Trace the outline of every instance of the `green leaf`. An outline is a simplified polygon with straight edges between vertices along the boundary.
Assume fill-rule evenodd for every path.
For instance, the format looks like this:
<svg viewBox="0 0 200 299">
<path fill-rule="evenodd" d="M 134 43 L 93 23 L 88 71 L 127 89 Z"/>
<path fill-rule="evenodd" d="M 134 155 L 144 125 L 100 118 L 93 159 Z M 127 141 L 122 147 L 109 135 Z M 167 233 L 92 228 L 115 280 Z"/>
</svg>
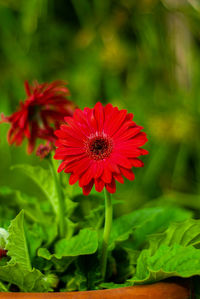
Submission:
<svg viewBox="0 0 200 299">
<path fill-rule="evenodd" d="M 192 246 L 199 245 L 200 243 L 200 220 L 189 219 L 185 221 L 178 223 L 172 223 L 168 229 L 164 232 L 159 234 L 152 235 L 149 240 L 150 242 L 150 247 L 152 252 L 155 252 L 160 245 L 164 244 L 168 246 L 173 246 L 171 245 L 178 244 L 183 246 L 194 245 Z"/>
<path fill-rule="evenodd" d="M 12 284 L 17 285 L 20 289 L 21 291 L 28 292 L 42 292 L 49 291 L 51 290 L 49 285 L 46 280 L 44 275 L 38 270 L 34 269 L 30 271 L 22 268 L 18 263 L 9 263 L 5 266 L 0 267 L 0 280 L 2 280 Z"/>
<path fill-rule="evenodd" d="M 93 209 L 90 209 L 90 211 L 89 215 L 86 215 L 84 220 L 84 224 L 89 225 L 87 226 L 91 227 L 95 229 L 99 229 L 102 226 L 104 219 L 105 216 L 104 213 L 105 208 L 104 205 L 97 205 L 99 206 Z"/>
<path fill-rule="evenodd" d="M 31 265 L 30 260 L 24 229 L 24 211 L 22 210 L 11 223 L 8 229 L 9 235 L 7 241 L 6 248 L 8 251 L 8 255 L 12 259 L 5 265 L 0 267 L 0 280 L 5 281 L 9 283 L 17 285 L 21 291 L 36 291 L 40 292 L 50 290 L 50 287 L 43 274 L 39 270 L 33 269 Z"/>
<path fill-rule="evenodd" d="M 26 194 L 19 191 L 16 191 L 17 201 L 17 203 L 21 210 L 23 208 L 24 211 L 26 216 L 33 222 L 36 222 L 45 224 L 50 220 L 47 214 L 45 216 L 41 208 L 41 201 L 37 198 Z"/>
<path fill-rule="evenodd" d="M 52 259 L 54 257 L 58 259 L 60 259 L 64 257 L 74 257 L 82 255 L 87 255 L 95 253 L 98 247 L 98 235 L 96 231 L 91 230 L 87 229 L 84 229 L 79 232 L 79 234 L 73 237 L 69 240 L 65 239 L 63 239 L 57 242 L 55 246 L 55 254 L 51 254 L 46 248 L 40 248 L 38 251 L 38 256 L 42 257 L 48 260 Z"/>
<path fill-rule="evenodd" d="M 0 292 L 8 292 L 8 290 L 7 286 L 5 286 L 0 280 Z"/>
<path fill-rule="evenodd" d="M 42 227 L 38 223 L 34 223 L 34 224 L 28 227 L 28 229 L 26 229 L 26 234 L 27 242 L 29 250 L 30 257 L 31 259 L 35 257 L 36 256 L 36 252 L 37 250 L 45 240 L 47 236 L 46 236 L 45 232 L 44 232 Z"/>
<path fill-rule="evenodd" d="M 110 239 L 109 249 L 112 250 L 114 247 L 115 242 L 119 242 L 127 240 L 131 233 L 134 232 L 134 243 L 132 243 L 132 249 L 136 249 L 145 241 L 148 234 L 151 234 L 164 229 L 173 221 L 181 221 L 191 217 L 191 213 L 182 209 L 174 207 L 156 207 L 152 208 L 147 208 L 135 211 L 129 214 L 120 217 L 113 221 L 113 224 Z"/>
<path fill-rule="evenodd" d="M 67 194 L 65 194 L 65 199 L 66 209 L 66 213 L 69 218 L 71 216 L 78 205 L 78 203 L 71 200 Z"/>
<path fill-rule="evenodd" d="M 0 187 L 0 192 L 1 204 L 4 205 L 4 214 L 7 207 L 11 207 L 14 213 L 18 208 L 19 210 L 23 209 L 26 215 L 31 221 L 41 223 L 46 223 L 49 217 L 46 214 L 44 218 L 44 213 L 42 212 L 41 205 L 41 201 L 36 198 L 21 192 L 21 191 L 12 189 L 4 186 L 5 187 Z M 15 217 L 16 213 L 15 212 L 11 218 L 7 215 L 6 214 L 6 219 L 9 220 L 13 219 Z"/>
<path fill-rule="evenodd" d="M 184 220 L 190 219 L 192 215 L 192 213 L 184 209 L 177 207 L 166 207 L 168 206 L 161 208 L 157 213 L 153 211 L 152 215 L 153 216 L 148 218 L 136 228 L 133 234 L 134 244 L 133 242 L 134 249 L 138 249 L 147 239 L 148 235 L 163 231 L 164 230 L 173 222 L 181 222 Z M 157 208 L 152 208 L 153 210 Z"/>
<path fill-rule="evenodd" d="M 96 252 L 95 254 L 91 255 L 79 256 L 76 260 L 74 264 L 75 266 L 75 270 L 73 274 L 75 276 L 79 276 L 83 277 L 83 280 L 79 290 L 84 290 L 84 287 L 86 286 L 88 291 L 89 290 L 94 290 L 98 288 L 97 286 L 102 282 L 102 277 L 100 273 L 100 266 L 99 262 L 98 253 Z M 84 277 L 85 277 L 87 282 L 86 285 L 84 284 Z"/>
<path fill-rule="evenodd" d="M 167 278 L 176 276 L 185 278 L 190 277 L 196 275 L 200 275 L 200 251 L 192 246 L 183 247 L 182 245 L 175 244 L 171 247 L 162 244 L 153 256 L 151 256 L 151 249 L 143 250 L 138 260 L 136 272 L 135 276 L 130 280 L 132 283 L 137 284 L 151 283 L 162 280 Z"/>
<path fill-rule="evenodd" d="M 124 287 L 132 286 L 132 283 L 130 282 L 126 282 L 122 284 L 112 283 L 114 282 L 109 282 L 107 283 L 101 283 L 99 286 L 100 289 L 112 289 Z"/>
<path fill-rule="evenodd" d="M 38 256 L 43 258 L 47 260 L 51 260 L 53 256 L 49 251 L 47 248 L 39 248 L 38 251 Z"/>
<path fill-rule="evenodd" d="M 70 275 L 66 275 L 65 279 L 66 281 L 66 288 L 61 291 L 64 291 L 70 292 L 75 291 L 86 291 L 87 289 L 87 279 L 81 272 L 76 270 L 75 273 L 74 273 Z"/>
<path fill-rule="evenodd" d="M 67 239 L 63 239 L 57 242 L 55 246 L 55 254 L 51 254 L 47 248 L 40 248 L 38 251 L 38 256 L 43 258 L 49 261 L 51 261 L 59 272 L 61 271 L 63 272 L 68 268 L 70 264 L 80 256 L 85 255 L 89 255 L 95 253 L 98 247 L 98 235 L 96 231 L 91 230 L 87 229 L 84 229 L 79 232 L 79 234 L 75 236 L 68 240 Z"/>
<path fill-rule="evenodd" d="M 137 283 L 146 283 L 153 282 L 174 276 L 189 277 L 196 275 L 200 275 L 200 250 L 194 247 L 195 246 L 200 244 L 200 220 L 189 219 L 180 223 L 172 223 L 168 229 L 164 232 L 153 235 L 149 237 L 149 248 L 142 251 L 138 259 L 137 264 L 136 273 L 130 281 Z"/>
<path fill-rule="evenodd" d="M 55 248 L 56 256 L 57 258 L 61 258 L 63 256 L 75 256 L 91 254 L 95 253 L 98 247 L 98 236 L 96 231 L 91 230 L 87 229 L 84 229 L 80 231 L 78 235 L 73 237 L 69 240 L 63 239 L 57 242 Z"/>
<path fill-rule="evenodd" d="M 31 270 L 31 266 L 28 249 L 24 230 L 24 211 L 22 210 L 11 223 L 8 229 L 9 236 L 8 237 L 6 248 L 8 251 L 7 255 L 11 257 L 11 261 L 14 262 L 19 263 L 21 268 L 25 270 Z"/>
<path fill-rule="evenodd" d="M 24 165 L 15 165 L 10 168 L 12 169 L 17 169 L 23 171 L 23 173 L 33 180 L 41 190 L 43 193 L 49 200 L 56 214 L 57 214 L 58 210 L 58 200 L 53 179 L 51 172 L 42 168 L 38 166 Z"/>
</svg>

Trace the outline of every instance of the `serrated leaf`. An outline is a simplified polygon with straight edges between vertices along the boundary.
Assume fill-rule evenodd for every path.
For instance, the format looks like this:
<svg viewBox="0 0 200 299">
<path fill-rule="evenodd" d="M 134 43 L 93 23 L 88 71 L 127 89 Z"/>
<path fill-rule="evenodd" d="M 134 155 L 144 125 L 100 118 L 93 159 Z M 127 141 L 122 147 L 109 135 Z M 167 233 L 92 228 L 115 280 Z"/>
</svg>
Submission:
<svg viewBox="0 0 200 299">
<path fill-rule="evenodd" d="M 57 242 L 55 248 L 55 254 L 57 258 L 61 258 L 62 256 L 66 256 L 70 257 L 71 256 L 75 256 L 91 254 L 95 253 L 98 247 L 98 236 L 96 231 L 91 230 L 87 229 L 84 229 L 80 231 L 78 235 L 73 237 L 69 240 L 63 239 Z"/>
<path fill-rule="evenodd" d="M 50 287 L 45 278 L 45 277 L 39 270 L 33 269 L 31 271 L 23 269 L 18 263 L 8 263 L 8 265 L 0 267 L 0 280 L 2 280 L 12 284 L 17 285 L 20 289 L 21 291 L 28 292 L 45 292 L 50 291 Z"/>
<path fill-rule="evenodd" d="M 51 260 L 53 255 L 51 254 L 47 248 L 39 248 L 38 251 L 38 253 L 37 253 L 39 257 L 41 257 L 47 260 Z"/>
<path fill-rule="evenodd" d="M 52 175 L 50 171 L 44 169 L 38 166 L 24 165 L 15 165 L 10 169 L 17 169 L 23 171 L 23 173 L 33 180 L 37 185 L 50 202 L 56 214 L 57 214 L 58 210 L 58 199 L 55 188 Z"/>
<path fill-rule="evenodd" d="M 50 264 L 50 263 L 54 265 L 54 268 L 58 271 L 56 272 L 62 273 L 66 271 L 66 270 L 69 266 L 76 258 L 77 257 L 62 257 L 61 259 L 57 259 L 55 255 L 50 253 L 48 249 L 46 248 L 40 248 L 38 251 L 38 256 L 46 260 L 50 261 L 49 266 Z"/>
<path fill-rule="evenodd" d="M 96 231 L 91 230 L 87 229 L 82 229 L 78 235 L 73 237 L 69 240 L 65 239 L 59 240 L 55 247 L 55 254 L 51 254 L 47 248 L 40 248 L 38 251 L 38 256 L 50 261 L 52 261 L 54 265 L 58 271 L 65 271 L 72 262 L 78 257 L 82 255 L 89 255 L 95 253 L 98 247 L 98 235 Z"/>
<path fill-rule="evenodd" d="M 190 219 L 192 215 L 192 213 L 191 212 L 178 207 L 167 207 L 167 206 L 160 209 L 157 213 L 155 212 L 152 213 L 152 218 L 151 216 L 146 219 L 147 220 L 138 225 L 133 234 L 134 243 L 133 244 L 134 249 L 138 249 L 147 239 L 147 236 L 154 233 L 161 232 L 167 228 L 171 223 L 176 222 L 181 222 L 184 220 Z"/>
<path fill-rule="evenodd" d="M 152 235 L 149 240 L 150 242 L 150 247 L 152 252 L 155 252 L 160 245 L 164 244 L 168 246 L 173 246 L 171 245 L 178 244 L 184 246 L 192 245 L 194 246 L 200 244 L 200 220 L 188 219 L 188 220 L 178 223 L 172 223 L 168 229 L 164 232 L 159 234 Z"/>
<path fill-rule="evenodd" d="M 7 255 L 11 257 L 11 262 L 17 263 L 21 265 L 19 266 L 25 270 L 31 270 L 31 266 L 29 254 L 25 235 L 24 228 L 24 211 L 22 210 L 11 223 L 8 229 L 9 236 L 8 237 L 6 248 L 8 251 Z"/>
<path fill-rule="evenodd" d="M 172 223 L 170 226 L 165 232 L 156 234 L 149 237 L 149 248 L 142 251 L 137 262 L 136 275 L 130 280 L 135 283 L 146 283 L 158 281 L 172 276 L 189 277 L 196 275 L 200 275 L 200 250 L 193 246 L 200 244 L 200 220 L 189 219 L 185 221 L 177 223 Z"/>
<path fill-rule="evenodd" d="M 40 248 L 38 251 L 38 256 L 42 257 L 48 260 L 52 259 L 54 257 L 58 259 L 60 259 L 64 257 L 74 257 L 82 255 L 86 255 L 95 253 L 98 247 L 98 235 L 96 231 L 91 230 L 87 229 L 84 229 L 79 232 L 79 234 L 73 237 L 69 240 L 65 239 L 63 239 L 57 242 L 55 246 L 55 254 L 51 254 L 46 248 Z"/>
<path fill-rule="evenodd" d="M 0 267 L 0 280 L 13 284 L 17 285 L 21 291 L 25 291 L 29 292 L 32 291 L 36 291 L 41 292 L 50 290 L 49 285 L 45 279 L 45 277 L 39 270 L 33 269 L 31 265 L 30 260 L 24 229 L 24 214 L 23 209 L 11 223 L 8 229 L 9 236 L 7 240 L 6 248 L 8 251 L 7 255 L 11 257 L 11 260 L 5 265 Z"/>
<path fill-rule="evenodd" d="M 136 272 L 135 276 L 130 280 L 132 283 L 137 284 L 151 283 L 162 280 L 167 278 L 176 276 L 185 278 L 190 277 L 196 275 L 200 275 L 200 251 L 192 246 L 183 247 L 182 245 L 175 244 L 171 247 L 162 244 L 152 257 L 151 255 L 151 249 L 143 250 L 138 260 Z"/>
<path fill-rule="evenodd" d="M 135 211 L 129 214 L 120 217 L 114 220 L 112 228 L 111 233 L 109 244 L 109 248 L 111 251 L 114 246 L 115 242 L 119 242 L 122 241 L 127 240 L 131 233 L 134 231 L 134 242 L 132 245 L 133 249 L 137 249 L 141 243 L 145 241 L 148 234 L 151 234 L 166 228 L 172 221 L 180 221 L 191 217 L 191 213 L 182 209 L 174 207 L 156 207 L 154 208 L 147 208 Z"/>
</svg>

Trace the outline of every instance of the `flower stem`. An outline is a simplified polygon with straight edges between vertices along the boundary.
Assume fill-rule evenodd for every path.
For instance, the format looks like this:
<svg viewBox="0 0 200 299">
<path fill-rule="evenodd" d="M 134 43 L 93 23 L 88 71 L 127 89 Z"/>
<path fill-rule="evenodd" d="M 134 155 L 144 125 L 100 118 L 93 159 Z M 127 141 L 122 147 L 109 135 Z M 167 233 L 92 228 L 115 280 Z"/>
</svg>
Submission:
<svg viewBox="0 0 200 299">
<path fill-rule="evenodd" d="M 107 263 L 107 252 L 109 241 L 110 234 L 111 230 L 112 222 L 112 217 L 113 211 L 111 199 L 111 194 L 105 189 L 104 188 L 105 196 L 105 221 L 103 237 L 102 249 L 101 264 L 101 272 L 103 279 L 105 279 Z"/>
<path fill-rule="evenodd" d="M 47 160 L 49 161 L 49 165 L 53 178 L 57 195 L 58 197 L 58 215 L 57 213 L 58 220 L 58 224 L 59 234 L 60 238 L 64 238 L 66 234 L 65 219 L 64 214 L 65 216 L 65 205 L 63 193 L 61 187 L 60 181 L 58 177 L 57 171 L 56 171 L 52 157 L 51 157 Z"/>
</svg>

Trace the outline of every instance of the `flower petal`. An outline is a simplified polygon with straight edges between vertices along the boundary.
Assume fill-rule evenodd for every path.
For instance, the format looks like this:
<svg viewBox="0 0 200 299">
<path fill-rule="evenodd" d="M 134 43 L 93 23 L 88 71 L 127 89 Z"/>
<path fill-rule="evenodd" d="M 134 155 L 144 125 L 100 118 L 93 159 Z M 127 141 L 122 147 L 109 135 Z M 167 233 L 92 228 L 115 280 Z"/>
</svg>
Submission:
<svg viewBox="0 0 200 299">
<path fill-rule="evenodd" d="M 116 184 L 114 178 L 113 178 L 111 183 L 105 185 L 106 188 L 108 192 L 113 193 L 117 192 L 116 191 Z"/>
<path fill-rule="evenodd" d="M 94 180 L 90 180 L 92 181 L 87 185 L 82 187 L 83 191 L 84 196 L 85 195 L 89 195 L 89 193 L 90 193 L 92 188 L 94 184 Z"/>
</svg>

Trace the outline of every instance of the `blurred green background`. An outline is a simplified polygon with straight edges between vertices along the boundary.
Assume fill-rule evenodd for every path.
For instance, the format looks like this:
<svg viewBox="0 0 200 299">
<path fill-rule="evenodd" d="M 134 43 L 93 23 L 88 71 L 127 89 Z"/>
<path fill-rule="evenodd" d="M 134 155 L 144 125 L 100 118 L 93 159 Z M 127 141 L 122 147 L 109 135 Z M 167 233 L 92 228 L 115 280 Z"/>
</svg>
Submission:
<svg viewBox="0 0 200 299">
<path fill-rule="evenodd" d="M 19 101 L 25 98 L 23 83 L 25 79 L 31 81 L 36 79 L 40 82 L 63 79 L 68 81 L 72 99 L 82 108 L 86 106 L 92 107 L 96 101 L 108 102 L 134 113 L 136 122 L 144 127 L 148 135 L 149 143 L 145 146 L 149 151 L 149 155 L 143 158 L 146 166 L 142 169 L 135 169 L 136 179 L 133 183 L 126 181 L 124 185 L 119 185 L 115 198 L 125 200 L 121 212 L 125 212 L 143 205 L 170 202 L 196 209 L 200 208 L 200 103 L 200 0 L 59 0 L 0 0 L 0 111 L 7 115 L 15 111 Z M 25 190 L 31 194 L 38 191 L 34 185 L 19 172 L 10 170 L 10 165 L 23 163 L 42 164 L 33 153 L 30 157 L 26 153 L 26 143 L 22 147 L 8 146 L 6 136 L 9 125 L 3 123 L 0 127 L 0 186 L 8 185 L 13 188 Z"/>
</svg>

